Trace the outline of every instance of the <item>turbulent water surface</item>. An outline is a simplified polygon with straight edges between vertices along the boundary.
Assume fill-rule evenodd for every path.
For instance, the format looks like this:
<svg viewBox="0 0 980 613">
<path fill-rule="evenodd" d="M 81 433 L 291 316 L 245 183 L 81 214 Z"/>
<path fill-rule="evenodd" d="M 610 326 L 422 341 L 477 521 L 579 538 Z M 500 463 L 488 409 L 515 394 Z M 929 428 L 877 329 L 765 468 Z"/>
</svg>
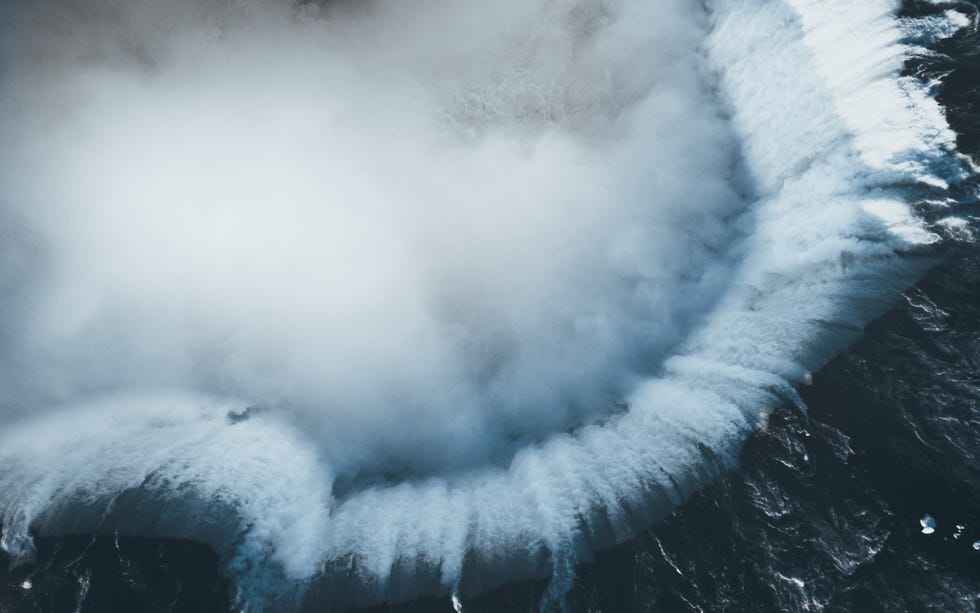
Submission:
<svg viewBox="0 0 980 613">
<path fill-rule="evenodd" d="M 0 521 L 3 527 L 0 610 L 337 610 L 431 596 L 404 609 L 527 610 L 975 610 L 980 589 L 978 346 L 980 271 L 974 245 L 978 125 L 977 10 L 970 4 L 780 0 L 554 1 L 376 0 L 293 4 L 284 0 L 141 2 L 48 0 L 0 6 L 0 123 L 5 143 L 0 165 L 0 367 Z"/>
</svg>

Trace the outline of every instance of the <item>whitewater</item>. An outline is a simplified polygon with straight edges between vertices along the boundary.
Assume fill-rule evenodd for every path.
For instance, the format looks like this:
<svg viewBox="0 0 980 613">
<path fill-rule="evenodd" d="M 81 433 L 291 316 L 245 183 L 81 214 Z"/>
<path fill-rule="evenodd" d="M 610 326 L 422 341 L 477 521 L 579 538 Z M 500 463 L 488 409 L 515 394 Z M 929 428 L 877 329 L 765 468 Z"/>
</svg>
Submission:
<svg viewBox="0 0 980 613">
<path fill-rule="evenodd" d="M 629 539 L 683 503 L 699 486 L 734 468 L 742 442 L 780 405 L 806 410 L 796 391 L 934 262 L 942 242 L 965 230 L 947 189 L 972 173 L 927 85 L 901 73 L 925 37 L 945 37 L 967 23 L 952 10 L 941 18 L 902 19 L 897 2 L 825 0 L 531 0 L 375 0 L 292 4 L 284 0 L 137 2 L 7 2 L 0 10 L 0 232 L 0 546 L 20 562 L 32 559 L 34 534 L 117 534 L 190 538 L 215 548 L 247 610 L 339 608 L 439 594 L 458 602 L 512 580 L 552 577 L 542 609 L 560 602 L 580 564 L 597 550 Z"/>
</svg>

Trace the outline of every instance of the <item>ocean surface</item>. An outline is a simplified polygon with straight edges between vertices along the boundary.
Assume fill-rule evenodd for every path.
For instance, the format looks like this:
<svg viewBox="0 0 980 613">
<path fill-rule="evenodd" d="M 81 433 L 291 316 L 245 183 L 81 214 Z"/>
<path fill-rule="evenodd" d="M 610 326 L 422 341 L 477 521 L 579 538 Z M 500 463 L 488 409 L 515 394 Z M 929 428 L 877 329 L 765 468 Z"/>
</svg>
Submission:
<svg viewBox="0 0 980 613">
<path fill-rule="evenodd" d="M 950 224 L 933 188 L 921 190 L 914 210 L 927 229 L 944 238 L 919 254 L 930 266 L 921 279 L 901 289 L 896 302 L 861 330 L 847 329 L 841 336 L 851 339 L 842 352 L 796 385 L 799 399 L 784 391 L 774 395 L 781 400 L 730 459 L 720 450 L 702 449 L 705 478 L 679 506 L 629 540 L 584 556 L 558 583 L 530 563 L 524 579 L 509 576 L 505 584 L 461 590 L 460 607 L 468 613 L 553 610 L 596 613 L 663 611 L 976 611 L 980 605 L 980 247 L 980 180 L 966 177 L 945 193 L 962 223 Z M 227 554 L 193 539 L 135 535 L 131 521 L 121 530 L 107 526 L 64 534 L 32 529 L 34 556 L 17 561 L 7 545 L 0 552 L 0 612 L 228 611 L 253 610 L 237 582 L 250 571 L 238 557 L 229 573 Z M 905 33 L 917 45 L 902 73 L 926 85 L 941 105 L 959 151 L 980 164 L 980 5 L 974 2 L 940 3 L 905 1 L 900 16 L 923 26 L 921 38 Z M 349 610 L 343 594 L 357 572 L 334 570 L 334 583 L 269 606 L 324 611 Z M 444 594 L 357 610 L 411 612 L 454 611 L 454 601 Z M 937 35 L 934 19 L 947 19 L 950 11 L 961 16 L 961 28 L 947 36 Z M 408 570 L 392 580 L 432 585 L 422 570 Z M 76 511 L 83 526 L 86 512 L 67 509 L 58 521 Z M 251 420 L 248 413 L 229 413 L 229 419 Z M 415 587 L 396 588 L 387 593 L 411 594 Z"/>
</svg>

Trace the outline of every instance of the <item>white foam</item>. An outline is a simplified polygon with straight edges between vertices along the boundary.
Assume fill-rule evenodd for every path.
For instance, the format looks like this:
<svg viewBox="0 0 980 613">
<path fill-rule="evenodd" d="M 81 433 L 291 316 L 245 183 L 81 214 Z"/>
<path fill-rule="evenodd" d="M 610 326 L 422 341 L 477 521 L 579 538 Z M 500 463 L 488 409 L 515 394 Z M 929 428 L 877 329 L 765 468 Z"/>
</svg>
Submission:
<svg viewBox="0 0 980 613">
<path fill-rule="evenodd" d="M 142 159 L 127 164 L 126 174 L 164 189 L 159 204 L 192 203 L 147 233 L 117 238 L 116 216 L 138 224 L 147 210 L 125 205 L 146 186 L 110 192 L 119 207 L 101 210 L 90 236 L 56 224 L 67 212 L 56 204 L 28 216 L 76 255 L 105 242 L 141 253 L 135 241 L 150 240 L 147 257 L 110 266 L 119 250 L 84 258 L 56 283 L 44 315 L 55 362 L 42 370 L 64 391 L 56 409 L 22 404 L 0 433 L 0 498 L 6 550 L 29 556 L 31 526 L 43 533 L 89 531 L 188 536 L 214 545 L 235 574 L 242 598 L 256 608 L 316 603 L 317 598 L 367 604 L 425 593 L 452 593 L 453 603 L 512 578 L 554 575 L 550 593 L 557 598 L 592 551 L 629 538 L 683 501 L 699 484 L 734 465 L 741 442 L 780 403 L 801 404 L 794 388 L 859 332 L 926 263 L 909 255 L 936 240 L 906 205 L 908 188 L 944 186 L 965 176 L 940 110 L 922 86 L 899 75 L 906 50 L 892 1 L 710 0 L 706 17 L 682 2 L 655 4 L 620 0 L 592 14 L 580 3 L 457 3 L 452 11 L 436 0 L 408 8 L 382 3 L 372 18 L 336 18 L 383 51 L 347 66 L 331 60 L 325 81 L 376 95 L 377 83 L 357 72 L 403 62 L 404 73 L 383 70 L 377 80 L 396 79 L 397 108 L 353 95 L 333 110 L 349 129 L 335 132 L 351 158 L 376 162 L 378 146 L 402 166 L 389 169 L 420 221 L 379 205 L 377 177 L 335 155 L 345 191 L 370 211 L 344 228 L 353 244 L 338 247 L 346 258 L 376 245 L 383 254 L 363 260 L 386 292 L 363 294 L 338 315 L 330 298 L 302 300 L 278 263 L 262 273 L 261 236 L 305 237 L 303 207 L 283 226 L 257 202 L 252 229 L 226 256 L 247 261 L 257 276 L 195 275 L 194 267 L 150 256 L 177 233 L 195 230 L 196 184 L 153 183 Z M 515 342 L 548 345 L 504 380 L 512 404 L 488 413 L 483 395 L 498 388 L 453 386 L 466 377 L 443 361 L 414 278 L 403 278 L 420 242 L 433 222 L 468 231 L 410 195 L 455 198 L 476 185 L 472 215 L 491 230 L 482 237 L 489 256 L 451 246 L 435 252 L 435 260 L 466 255 L 462 270 L 521 275 L 537 234 L 509 243 L 507 231 L 551 222 L 565 210 L 546 202 L 580 202 L 581 223 L 563 227 L 559 237 L 594 247 L 529 271 L 528 283 L 557 276 L 597 283 L 598 292 L 573 293 L 575 304 L 603 315 L 571 343 L 546 317 L 566 295 L 519 300 L 521 286 L 501 280 L 482 301 L 535 325 L 513 327 Z M 244 125 L 199 111 L 211 95 L 227 108 L 245 90 L 207 85 L 246 68 L 231 54 L 195 68 L 199 53 L 169 77 L 98 75 L 87 83 L 98 111 L 106 93 L 134 101 L 135 121 L 172 174 L 169 129 L 146 127 L 175 108 L 205 119 L 194 128 L 223 144 Z M 345 387 L 358 370 L 344 370 L 344 354 L 318 350 L 367 308 L 381 308 L 380 336 L 401 334 L 403 310 L 425 325 L 361 362 L 402 382 L 359 404 L 371 377 Z M 256 158 L 269 166 L 281 155 L 297 166 L 232 188 L 201 178 L 212 194 L 251 203 L 251 193 L 274 194 L 284 180 L 293 199 L 322 188 L 287 140 Z M 87 359 L 83 316 L 58 306 L 87 300 L 100 318 L 95 339 L 122 313 L 121 329 L 136 335 L 159 323 L 150 345 L 117 343 L 111 372 Z M 625 316 L 618 300 L 602 301 L 618 266 L 656 281 Z M 86 132 L 105 118 L 68 130 L 105 156 L 73 168 L 95 172 L 117 157 L 126 132 Z M 205 345 L 178 332 L 212 330 L 211 324 L 184 326 L 187 312 L 211 322 L 227 314 L 243 343 Z M 186 240 L 192 263 L 213 257 L 215 233 L 192 233 Z M 295 33 L 302 56 L 319 47 L 317 18 Z M 77 158 L 56 132 L 36 148 L 58 143 L 66 165 L 41 165 L 54 178 Z M 243 101 L 244 117 L 267 118 L 265 103 L 290 103 L 272 89 L 254 107 Z M 569 412 L 562 403 L 627 400 L 628 411 L 608 413 L 605 405 Z M 295 118 L 317 115 L 304 102 L 273 128 L 297 135 Z M 519 254 L 503 267 L 485 265 L 501 241 Z M 517 40 L 522 51 L 471 66 L 482 49 L 507 50 Z M 348 351 L 377 331 L 358 323 L 341 346 Z M 412 411 L 384 409 L 405 390 L 421 399 Z M 555 360 L 577 360 L 597 340 L 609 343 L 567 372 Z M 240 349 L 234 368 L 200 350 Z M 483 207 L 532 194 L 520 212 Z M 448 118 L 451 147 L 438 137 L 417 146 Z M 142 87 L 168 101 L 162 108 L 143 106 Z M 311 101 L 334 101 L 330 87 L 311 86 Z M 10 405 L 38 396 L 13 384 Z M 344 413 L 321 408 L 332 396 L 353 407 Z M 638 349 L 623 339 L 636 331 L 653 339 Z M 326 332 L 315 327 L 322 311 L 336 318 Z M 270 347 L 289 367 L 258 359 Z M 544 289 L 573 291 L 577 283 L 549 282 Z M 435 100 L 443 115 L 415 115 Z M 258 398 L 265 407 L 232 420 Z M 104 184 L 72 183 L 104 196 Z M 94 393 L 122 381 L 123 394 Z M 636 218 L 647 231 L 632 236 L 627 230 Z M 639 369 L 628 364 L 639 356 L 654 363 Z M 69 192 L 54 190 L 43 196 L 71 200 Z M 595 332 L 612 319 L 617 333 Z M 89 293 L 94 279 L 111 291 Z M 579 48 L 570 34 L 592 36 Z M 278 85 L 307 82 L 291 74 Z M 546 398 L 568 383 L 572 393 Z M 229 153 L 233 165 L 255 162 Z M 257 291 L 239 293 L 251 278 Z"/>
</svg>

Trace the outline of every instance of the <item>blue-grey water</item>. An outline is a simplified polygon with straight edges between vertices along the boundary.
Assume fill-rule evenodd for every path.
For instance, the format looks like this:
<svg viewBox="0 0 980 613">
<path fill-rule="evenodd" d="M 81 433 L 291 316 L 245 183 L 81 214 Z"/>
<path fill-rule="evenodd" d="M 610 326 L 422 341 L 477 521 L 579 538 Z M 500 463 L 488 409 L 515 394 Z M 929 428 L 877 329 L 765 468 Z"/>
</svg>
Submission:
<svg viewBox="0 0 980 613">
<path fill-rule="evenodd" d="M 722 478 L 703 487 L 671 514 L 634 539 L 598 553 L 592 561 L 578 566 L 568 593 L 547 605 L 573 612 L 708 611 L 976 611 L 980 603 L 980 249 L 961 237 L 942 246 L 941 261 L 841 354 L 821 369 L 799 391 L 807 410 L 789 406 L 775 410 L 766 427 L 751 435 L 739 454 L 737 471 L 719 467 Z M 188 540 L 79 535 L 36 537 L 36 560 L 10 568 L 0 551 L 0 612 L 237 611 L 232 587 L 217 556 L 207 546 Z M 909 60 L 905 72 L 933 85 L 961 151 L 980 163 L 980 27 L 977 4 L 905 2 L 906 15 L 928 15 L 953 8 L 972 22 L 949 39 L 930 41 L 931 52 Z M 466 612 L 538 611 L 549 582 L 532 580 L 504 585 L 464 602 Z M 975 204 L 980 185 L 971 179 L 953 189 L 975 231 L 980 233 L 980 209 Z M 369 611 L 429 612 L 453 610 L 447 597 L 382 606 Z M 312 595 L 302 604 L 310 610 L 336 611 L 329 597 Z"/>
</svg>

